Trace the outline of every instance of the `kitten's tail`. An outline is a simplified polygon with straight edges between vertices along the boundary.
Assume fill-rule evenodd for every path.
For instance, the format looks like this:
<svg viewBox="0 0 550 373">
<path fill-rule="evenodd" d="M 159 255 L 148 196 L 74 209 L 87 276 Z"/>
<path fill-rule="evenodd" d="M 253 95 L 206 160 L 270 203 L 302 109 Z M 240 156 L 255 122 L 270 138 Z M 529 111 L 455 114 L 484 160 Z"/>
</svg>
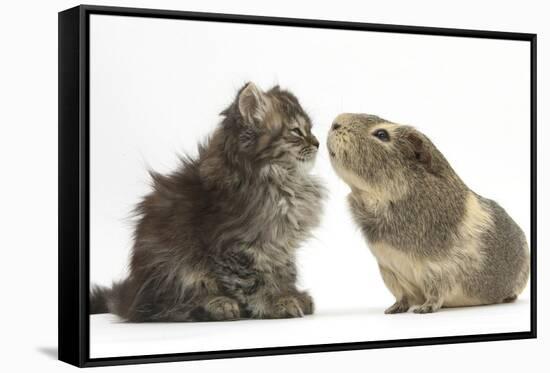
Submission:
<svg viewBox="0 0 550 373">
<path fill-rule="evenodd" d="M 110 311 L 108 306 L 109 302 L 109 298 L 111 297 L 112 293 L 112 289 L 103 286 L 95 285 L 91 289 L 89 297 L 90 314 L 94 314 L 109 313 Z"/>
</svg>

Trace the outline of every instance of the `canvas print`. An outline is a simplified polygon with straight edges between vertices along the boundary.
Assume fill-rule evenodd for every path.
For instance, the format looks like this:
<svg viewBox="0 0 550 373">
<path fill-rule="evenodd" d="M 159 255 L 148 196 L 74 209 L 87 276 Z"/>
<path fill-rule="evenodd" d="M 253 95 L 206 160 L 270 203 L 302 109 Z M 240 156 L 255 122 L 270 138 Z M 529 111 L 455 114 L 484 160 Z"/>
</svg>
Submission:
<svg viewBox="0 0 550 373">
<path fill-rule="evenodd" d="M 530 155 L 530 44 L 520 41 L 204 21 L 94 14 L 89 17 L 89 283 L 89 353 L 95 358 L 378 341 L 529 331 L 531 326 L 530 271 L 531 194 Z"/>
</svg>

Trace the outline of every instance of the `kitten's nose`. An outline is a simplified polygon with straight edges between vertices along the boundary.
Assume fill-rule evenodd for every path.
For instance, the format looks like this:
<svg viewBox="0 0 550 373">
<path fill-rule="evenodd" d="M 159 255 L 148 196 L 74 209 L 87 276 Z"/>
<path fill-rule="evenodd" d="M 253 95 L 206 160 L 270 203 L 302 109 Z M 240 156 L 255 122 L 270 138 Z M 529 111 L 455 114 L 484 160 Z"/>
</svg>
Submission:
<svg viewBox="0 0 550 373">
<path fill-rule="evenodd" d="M 311 140 L 311 144 L 317 148 L 319 148 L 319 144 L 318 140 L 314 137 L 312 137 Z"/>
<path fill-rule="evenodd" d="M 332 125 L 332 129 L 333 131 L 336 130 L 341 127 L 341 125 L 337 123 L 335 123 Z"/>
</svg>

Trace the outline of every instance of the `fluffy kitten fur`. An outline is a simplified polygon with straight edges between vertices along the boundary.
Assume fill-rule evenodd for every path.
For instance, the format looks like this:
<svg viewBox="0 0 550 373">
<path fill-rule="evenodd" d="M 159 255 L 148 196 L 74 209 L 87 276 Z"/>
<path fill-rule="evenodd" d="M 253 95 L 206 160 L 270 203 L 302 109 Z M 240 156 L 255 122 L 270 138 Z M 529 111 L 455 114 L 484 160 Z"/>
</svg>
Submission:
<svg viewBox="0 0 550 373">
<path fill-rule="evenodd" d="M 307 173 L 314 162 L 319 143 L 311 131 L 311 122 L 294 95 L 277 86 L 264 93 L 251 82 L 240 89 L 234 102 L 221 113 L 224 119 L 204 145 L 200 146 L 198 159 L 183 159 L 179 170 L 169 175 L 152 174 L 154 190 L 136 207 L 138 220 L 135 230 L 129 277 L 109 289 L 95 286 L 90 295 L 90 313 L 112 312 L 129 321 L 181 321 L 226 320 L 245 318 L 276 318 L 299 317 L 313 312 L 312 297 L 296 288 L 297 272 L 295 262 L 295 251 L 319 222 L 324 192 L 318 180 Z"/>
</svg>

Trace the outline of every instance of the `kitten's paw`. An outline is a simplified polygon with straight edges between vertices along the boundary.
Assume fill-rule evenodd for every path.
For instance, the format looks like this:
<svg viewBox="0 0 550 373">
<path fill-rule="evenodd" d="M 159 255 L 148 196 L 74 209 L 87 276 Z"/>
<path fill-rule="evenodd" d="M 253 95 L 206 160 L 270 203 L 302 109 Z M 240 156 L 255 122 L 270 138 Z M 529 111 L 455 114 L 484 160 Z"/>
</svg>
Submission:
<svg viewBox="0 0 550 373">
<path fill-rule="evenodd" d="M 441 307 L 434 303 L 424 303 L 413 310 L 414 313 L 421 314 L 431 313 L 435 312 L 440 309 L 440 308 Z"/>
<path fill-rule="evenodd" d="M 314 310 L 314 304 L 313 299 L 308 293 L 304 291 L 305 292 L 299 292 L 295 297 L 299 300 L 301 309 L 302 309 L 304 314 L 307 315 L 313 314 Z"/>
<path fill-rule="evenodd" d="M 407 312 L 410 308 L 408 303 L 403 301 L 398 301 L 384 311 L 385 314 L 394 314 Z"/>
<path fill-rule="evenodd" d="M 220 321 L 225 320 L 235 320 L 240 318 L 240 310 L 239 305 L 237 301 L 228 297 L 223 296 L 219 296 L 212 299 L 206 304 L 205 309 L 208 314 L 212 320 Z"/>
<path fill-rule="evenodd" d="M 285 296 L 278 299 L 274 305 L 274 309 L 273 316 L 277 318 L 289 318 L 302 317 L 304 316 L 304 312 L 300 305 L 300 301 L 296 297 L 292 296 Z"/>
</svg>

